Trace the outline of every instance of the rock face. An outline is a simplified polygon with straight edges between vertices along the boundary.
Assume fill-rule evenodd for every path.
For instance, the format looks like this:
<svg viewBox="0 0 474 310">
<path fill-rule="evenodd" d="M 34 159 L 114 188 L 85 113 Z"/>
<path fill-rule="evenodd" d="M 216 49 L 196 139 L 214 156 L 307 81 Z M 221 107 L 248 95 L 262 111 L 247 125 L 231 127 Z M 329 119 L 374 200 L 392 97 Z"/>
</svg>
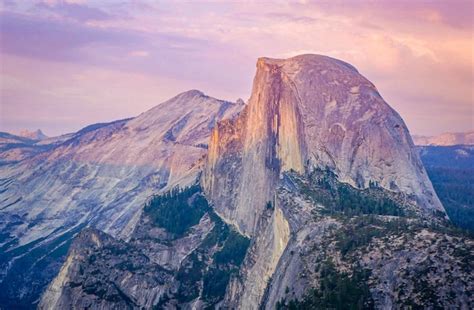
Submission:
<svg viewBox="0 0 474 310">
<path fill-rule="evenodd" d="M 474 305 L 474 298 L 465 292 L 472 291 L 474 275 L 472 265 L 469 261 L 474 253 L 473 239 L 448 230 L 428 226 L 418 217 L 388 209 L 384 211 L 372 209 L 382 197 L 399 201 L 398 206 L 403 206 L 403 196 L 377 187 L 363 190 L 352 189 L 330 178 L 321 177 L 322 173 L 302 177 L 295 173 L 284 173 L 284 180 L 277 190 L 277 200 L 290 227 L 291 237 L 266 288 L 260 303 L 260 308 L 273 309 L 278 305 L 284 309 L 292 304 L 292 309 L 349 308 L 355 304 L 367 309 L 387 309 L 411 307 L 432 307 L 468 309 Z M 353 211 L 333 216 L 327 208 L 331 205 L 330 192 L 346 193 L 334 206 L 344 204 L 345 199 L 354 202 L 346 205 Z M 355 201 L 370 207 L 359 214 Z M 247 273 L 243 268 L 239 281 L 246 282 Z M 400 214 L 396 216 L 381 215 L 384 213 Z M 367 201 L 361 196 L 366 194 L 371 198 Z M 350 191 L 341 190 L 341 185 Z"/>
<path fill-rule="evenodd" d="M 316 55 L 304 55 L 284 60 L 264 58 L 259 59 L 252 94 L 247 107 L 237 119 L 223 122 L 214 129 L 209 148 L 208 164 L 204 174 L 203 185 L 218 213 L 231 222 L 236 224 L 243 233 L 253 236 L 260 215 L 267 201 L 272 201 L 279 175 L 283 172 L 291 170 L 306 174 L 319 167 L 329 168 L 338 175 L 339 180 L 360 188 L 367 188 L 372 181 L 388 190 L 405 193 L 418 204 L 421 209 L 429 213 L 445 211 L 435 193 L 419 158 L 405 124 L 398 114 L 386 104 L 373 84 L 363 77 L 351 65 L 328 57 Z"/>
<path fill-rule="evenodd" d="M 444 133 L 438 136 L 425 136 L 413 135 L 413 139 L 416 145 L 424 146 L 428 145 L 439 146 L 466 145 L 474 145 L 474 130 L 469 132 L 455 133 Z"/>
<path fill-rule="evenodd" d="M 134 118 L 106 124 L 91 125 L 69 137 L 53 140 L 53 147 L 40 146 L 46 149 L 17 163 L 0 166 L 0 190 L 1 194 L 0 209 L 1 254 L 0 265 L 1 299 L 3 303 L 20 299 L 33 301 L 47 282 L 30 284 L 32 278 L 51 278 L 57 269 L 57 265 L 47 276 L 33 276 L 19 266 L 31 259 L 36 260 L 44 256 L 48 261 L 55 249 L 67 249 L 73 233 L 77 233 L 84 225 L 93 226 L 116 237 L 127 239 L 135 226 L 145 202 L 150 196 L 172 188 L 179 184 L 183 186 L 194 183 L 201 170 L 202 158 L 206 153 L 211 130 L 218 120 L 232 117 L 242 109 L 243 105 L 219 100 L 209 97 L 198 91 L 192 90 L 181 94 Z M 47 264 L 57 264 L 58 257 Z M 17 296 L 21 292 L 28 292 L 21 296 Z M 29 258 L 28 253 L 35 256 Z"/>
<path fill-rule="evenodd" d="M 109 309 L 114 308 L 125 309 L 135 306 L 139 303 L 150 309 L 154 299 L 163 294 L 165 284 L 173 278 L 169 272 L 150 260 L 135 248 L 100 231 L 89 228 L 80 233 L 72 245 L 68 256 L 58 275 L 49 286 L 38 307 L 40 309 L 84 309 L 92 307 L 96 309 Z M 127 267 L 132 270 L 139 266 L 141 273 L 134 273 L 127 271 Z M 148 289 L 147 296 L 139 296 L 140 292 Z M 110 270 L 110 263 L 118 268 Z M 123 292 L 129 292 L 130 298 Z M 127 254 L 119 257 L 118 253 Z M 130 294 L 133 289 L 136 294 Z M 102 273 L 108 272 L 106 277 Z"/>
<path fill-rule="evenodd" d="M 84 227 L 72 224 L 71 215 L 83 225 L 92 225 L 111 234 L 107 235 L 97 230 L 87 229 L 78 235 L 59 274 L 48 287 L 41 299 L 40 308 L 124 308 L 205 309 L 211 307 L 226 309 L 301 309 L 394 308 L 473 308 L 474 298 L 465 292 L 472 292 L 474 241 L 449 227 L 446 214 L 434 191 L 403 121 L 382 99 L 373 85 L 348 64 L 325 56 L 303 55 L 285 60 L 262 58 L 258 60 L 252 95 L 247 106 L 209 99 L 196 91 L 185 93 L 134 119 L 86 128 L 77 139 L 73 137 L 47 153 L 46 159 L 62 160 L 64 152 L 76 166 L 62 166 L 41 181 L 54 186 L 56 176 L 88 191 L 76 192 L 75 186 L 55 187 L 56 198 L 71 202 L 63 189 L 72 193 L 75 213 L 64 214 L 53 208 L 42 208 L 42 212 L 70 229 L 65 237 L 49 245 L 47 258 Z M 24 221 L 38 212 L 36 207 L 11 227 L 13 247 L 8 253 L 17 253 L 18 244 L 25 244 L 28 234 L 50 232 L 43 219 L 32 231 L 24 227 Z M 14 199 L 6 208 L 25 213 Z M 7 189 L 17 177 L 2 180 Z M 173 186 L 194 184 L 199 179 L 199 184 L 178 190 Z M 201 101 L 217 109 L 198 108 Z M 7 213 L 9 222 L 14 224 L 14 213 Z M 144 204 L 150 193 L 159 194 Z M 43 166 L 46 174 L 54 167 Z"/>
<path fill-rule="evenodd" d="M 215 215 L 197 185 L 180 192 L 153 200 L 147 206 L 129 242 L 118 240 L 98 230 L 88 228 L 78 235 L 69 251 L 67 259 L 56 278 L 50 284 L 41 299 L 38 309 L 164 309 L 173 309 L 212 308 L 223 299 L 230 275 L 235 274 L 244 257 L 249 241 L 233 230 Z M 190 219 L 187 215 L 194 212 L 196 216 Z M 181 224 L 189 223 L 185 227 L 176 225 L 176 221 Z"/>
<path fill-rule="evenodd" d="M 247 107 L 237 118 L 219 123 L 212 132 L 207 163 L 202 180 L 202 184 L 217 213 L 230 223 L 234 224 L 242 233 L 255 238 L 255 242 L 249 251 L 240 274 L 240 279 L 232 282 L 227 292 L 226 303 L 231 307 L 253 308 L 263 303 L 264 294 L 272 277 L 282 274 L 276 269 L 285 248 L 292 246 L 290 235 L 296 234 L 302 229 L 299 225 L 290 228 L 287 204 L 278 197 L 283 175 L 288 172 L 307 175 L 318 169 L 328 169 L 337 176 L 338 181 L 360 189 L 368 188 L 374 185 L 389 192 L 400 193 L 404 198 L 422 217 L 433 218 L 447 216 L 430 182 L 406 127 L 399 115 L 385 103 L 373 84 L 363 77 L 351 65 L 328 57 L 316 55 L 303 55 L 284 60 L 264 58 L 259 59 L 251 97 Z M 272 207 L 273 213 L 266 215 L 268 206 Z"/>
</svg>

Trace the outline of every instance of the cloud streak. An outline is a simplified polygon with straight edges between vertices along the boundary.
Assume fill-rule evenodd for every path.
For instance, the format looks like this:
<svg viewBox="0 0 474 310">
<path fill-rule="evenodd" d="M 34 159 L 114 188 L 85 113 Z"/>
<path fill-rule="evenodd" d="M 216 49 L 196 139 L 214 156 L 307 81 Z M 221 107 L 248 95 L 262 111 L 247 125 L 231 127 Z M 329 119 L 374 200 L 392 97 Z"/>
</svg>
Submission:
<svg viewBox="0 0 474 310">
<path fill-rule="evenodd" d="M 376 84 L 384 98 L 403 116 L 412 132 L 420 134 L 435 134 L 445 131 L 461 131 L 473 128 L 473 80 L 472 1 L 358 2 L 273 3 L 252 2 L 240 3 L 180 3 L 157 2 L 67 1 L 42 1 L 30 4 L 3 2 L 0 20 L 2 69 L 1 76 L 2 115 L 0 130 L 16 130 L 15 119 L 21 116 L 23 128 L 37 117 L 30 107 L 39 105 L 34 100 L 48 103 L 51 123 L 41 126 L 53 134 L 77 129 L 78 124 L 109 120 L 113 117 L 135 115 L 179 91 L 198 88 L 213 96 L 234 100 L 249 95 L 257 56 L 288 57 L 303 53 L 320 53 L 347 61 Z M 111 116 L 97 112 L 95 105 L 108 108 L 119 102 Z M 54 119 L 75 118 L 69 124 L 54 124 Z M 68 115 L 68 110 L 83 106 L 81 115 Z M 111 86 L 108 79 L 122 86 L 105 95 Z M 131 81 L 127 88 L 126 76 L 141 81 L 146 88 Z M 48 92 L 38 87 L 36 76 L 43 76 L 41 84 Z M 87 76 L 89 80 L 72 78 L 72 76 Z M 102 73 L 100 78 L 90 72 Z M 65 92 L 72 87 L 76 93 Z M 123 98 L 130 99 L 126 105 Z"/>
</svg>

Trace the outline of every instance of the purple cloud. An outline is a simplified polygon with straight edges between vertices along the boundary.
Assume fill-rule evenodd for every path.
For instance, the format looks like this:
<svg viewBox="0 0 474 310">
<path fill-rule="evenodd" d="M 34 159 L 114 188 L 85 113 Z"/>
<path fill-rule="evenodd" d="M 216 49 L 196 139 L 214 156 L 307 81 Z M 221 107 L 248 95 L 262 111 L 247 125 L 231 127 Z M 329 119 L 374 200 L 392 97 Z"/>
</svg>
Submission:
<svg viewBox="0 0 474 310">
<path fill-rule="evenodd" d="M 43 10 L 58 14 L 62 16 L 76 20 L 81 22 L 97 20 L 106 20 L 111 19 L 114 17 L 103 10 L 76 3 L 61 2 L 53 5 L 49 5 L 44 3 L 40 3 L 36 5 L 36 9 Z"/>
<path fill-rule="evenodd" d="M 203 57 L 207 57 L 211 49 L 216 48 L 216 44 L 199 39 L 164 33 L 148 33 L 113 27 L 96 27 L 77 22 L 9 12 L 0 12 L 0 33 L 3 41 L 0 47 L 0 53 L 52 61 L 64 61 L 92 65 L 102 67 L 143 72 L 153 74 L 167 74 L 172 77 L 183 78 L 183 70 L 175 70 L 186 65 L 189 73 L 194 74 L 198 73 L 200 69 L 193 70 L 192 68 Z M 144 51 L 152 57 L 145 59 L 137 59 L 137 57 L 128 57 L 135 51 Z M 183 62 L 176 63 L 176 58 L 183 58 Z"/>
<path fill-rule="evenodd" d="M 105 30 L 80 24 L 67 22 L 59 20 L 8 12 L 0 12 L 0 31 L 2 39 L 1 52 L 14 55 L 58 61 L 80 61 L 81 48 L 94 44 L 102 44 L 114 46 L 139 44 L 142 40 L 139 36 L 127 33 L 117 31 Z"/>
<path fill-rule="evenodd" d="M 19 113 L 14 108 L 22 101 L 27 111 L 34 100 L 61 106 L 67 101 L 69 108 L 61 110 L 50 108 L 53 120 L 85 102 L 76 94 L 88 93 L 90 102 L 102 106 L 110 106 L 110 102 L 123 102 L 122 113 L 138 113 L 144 109 L 129 110 L 123 98 L 139 98 L 144 92 L 161 98 L 154 85 L 159 84 L 160 91 L 170 95 L 177 89 L 198 88 L 214 96 L 230 99 L 249 95 L 257 56 L 288 57 L 303 53 L 321 53 L 345 60 L 351 63 L 376 84 L 386 99 L 398 110 L 417 133 L 451 130 L 459 130 L 472 124 L 465 120 L 466 110 L 472 102 L 472 58 L 470 52 L 472 37 L 472 2 L 393 2 L 385 1 L 369 2 L 337 1 L 302 4 L 267 4 L 259 2 L 242 3 L 136 2 L 113 2 L 93 0 L 83 4 L 72 4 L 65 1 L 55 1 L 48 5 L 24 2 L 4 3 L 0 15 L 0 56 L 6 59 L 1 74 L 6 76 L 2 87 L 9 88 L 10 94 L 1 89 L 3 106 L 11 106 L 10 115 Z M 454 123 L 446 118 L 446 123 L 437 127 L 420 121 L 422 113 L 428 113 L 432 119 L 449 112 L 460 120 Z M 95 118 L 96 112 L 79 116 L 75 113 L 74 118 L 87 125 L 89 115 Z M 41 75 L 51 77 L 35 90 L 28 89 L 28 85 L 37 85 Z M 113 88 L 109 81 L 116 76 L 120 76 L 120 87 Z M 69 91 L 72 86 L 76 89 L 73 96 Z M 22 73 L 17 64 L 23 62 Z M 81 81 L 74 75 L 85 76 Z M 449 110 L 449 105 L 460 108 Z M 71 70 L 67 79 L 66 68 Z M 66 81 L 62 87 L 57 82 Z M 140 84 L 147 85 L 146 91 Z"/>
</svg>

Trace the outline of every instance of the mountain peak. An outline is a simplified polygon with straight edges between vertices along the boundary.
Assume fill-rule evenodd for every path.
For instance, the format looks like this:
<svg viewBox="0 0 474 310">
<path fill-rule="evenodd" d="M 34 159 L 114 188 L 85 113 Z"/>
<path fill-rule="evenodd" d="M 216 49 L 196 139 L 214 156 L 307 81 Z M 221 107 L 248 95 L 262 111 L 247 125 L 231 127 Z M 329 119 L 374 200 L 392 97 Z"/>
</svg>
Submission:
<svg viewBox="0 0 474 310">
<path fill-rule="evenodd" d="M 327 67 L 334 67 L 336 66 L 348 69 L 357 73 L 359 73 L 355 67 L 348 63 L 338 59 L 323 55 L 315 54 L 302 54 L 290 58 L 284 59 L 264 57 L 259 57 L 257 63 L 257 67 L 272 66 L 270 65 L 281 67 L 291 72 L 293 72 L 297 69 L 303 66 L 319 66 L 320 68 Z"/>
<path fill-rule="evenodd" d="M 199 97 L 208 97 L 201 91 L 196 89 L 193 89 L 186 91 L 176 96 L 179 97 L 184 97 L 188 98 Z"/>
<path fill-rule="evenodd" d="M 239 105 L 243 105 L 241 106 L 245 105 L 245 101 L 241 98 L 239 98 L 236 100 L 236 104 Z"/>
<path fill-rule="evenodd" d="M 42 129 L 38 129 L 35 131 L 30 131 L 26 129 L 24 129 L 19 132 L 18 136 L 25 137 L 23 138 L 28 138 L 34 140 L 42 140 L 48 138 L 41 130 Z"/>
<path fill-rule="evenodd" d="M 374 182 L 386 190 L 410 195 L 421 212 L 430 216 L 437 213 L 445 215 L 443 207 L 435 193 L 411 140 L 408 130 L 402 119 L 382 98 L 373 84 L 345 62 L 325 56 L 308 54 L 285 59 L 259 58 L 251 96 L 244 110 L 237 119 L 217 126 L 214 130 L 209 148 L 208 163 L 203 180 L 203 187 L 221 215 L 238 227 L 242 232 L 251 236 L 257 228 L 259 212 L 263 212 L 266 202 L 272 201 L 278 182 L 285 173 L 294 172 L 304 175 L 320 169 L 329 169 L 337 176 L 339 181 L 360 189 L 369 188 Z M 236 166 L 235 171 L 228 168 Z"/>
</svg>

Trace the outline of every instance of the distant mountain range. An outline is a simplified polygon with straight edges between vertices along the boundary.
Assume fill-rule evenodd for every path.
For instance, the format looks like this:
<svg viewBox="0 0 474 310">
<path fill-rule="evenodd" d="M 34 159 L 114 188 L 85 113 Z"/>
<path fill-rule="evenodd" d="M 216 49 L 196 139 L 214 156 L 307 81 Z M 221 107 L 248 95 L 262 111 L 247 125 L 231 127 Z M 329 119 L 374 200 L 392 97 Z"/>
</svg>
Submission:
<svg viewBox="0 0 474 310">
<path fill-rule="evenodd" d="M 72 137 L 74 133 L 65 134 L 60 136 L 52 137 L 47 136 L 39 129 L 35 131 L 21 130 L 18 134 L 6 132 L 0 132 L 0 162 L 8 162 L 20 160 L 30 155 L 39 149 L 32 148 L 33 145 L 39 146 L 44 145 L 49 145 L 64 141 Z M 435 136 L 412 135 L 412 138 L 415 145 L 420 146 L 429 146 L 427 145 L 438 146 L 467 145 L 474 145 L 474 131 L 467 131 L 469 132 L 445 133 Z M 11 147 L 14 146 L 14 150 L 7 154 L 5 150 L 13 148 Z M 238 104 L 243 105 L 243 101 L 239 98 Z"/>
<path fill-rule="evenodd" d="M 474 235 L 474 146 L 470 145 L 455 145 L 453 146 L 418 146 L 419 153 L 435 189 L 443 204 L 451 220 L 457 226 L 469 230 Z"/>
<path fill-rule="evenodd" d="M 457 145 L 474 145 L 474 131 L 467 131 L 469 132 L 448 133 L 444 133 L 440 135 L 436 136 L 429 136 L 413 135 L 412 137 L 415 145 L 425 146 L 424 145 L 446 146 Z"/>
<path fill-rule="evenodd" d="M 38 141 L 5 133 L 0 134 L 0 304 L 15 308 L 33 302 L 58 270 L 56 253 L 67 250 L 73 236 L 86 226 L 92 226 L 115 236 L 128 239 L 138 220 L 144 204 L 152 195 L 168 191 L 176 186 L 186 186 L 194 184 L 200 172 L 212 128 L 218 120 L 231 118 L 243 108 L 243 102 L 234 103 L 212 98 L 197 90 L 191 90 L 180 94 L 133 118 L 90 125 L 74 133 Z M 24 269 L 24 264 L 40 259 L 39 263 Z"/>
<path fill-rule="evenodd" d="M 31 131 L 24 129 L 26 130 L 21 130 L 18 135 L 18 136 L 31 139 L 31 140 L 35 140 L 37 141 L 42 140 L 48 138 L 40 129 L 38 129 L 35 131 Z"/>
</svg>

